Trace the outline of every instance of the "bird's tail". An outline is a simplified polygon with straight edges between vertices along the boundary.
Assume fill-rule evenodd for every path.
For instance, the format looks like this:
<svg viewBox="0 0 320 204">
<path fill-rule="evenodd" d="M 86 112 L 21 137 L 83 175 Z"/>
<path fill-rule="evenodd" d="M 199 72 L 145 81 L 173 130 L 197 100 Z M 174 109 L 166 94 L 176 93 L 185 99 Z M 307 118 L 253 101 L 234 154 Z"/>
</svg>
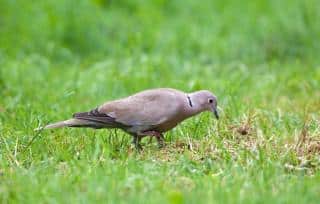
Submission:
<svg viewBox="0 0 320 204">
<path fill-rule="evenodd" d="M 43 127 L 36 128 L 35 131 L 37 131 L 45 129 L 51 129 L 65 127 L 85 127 L 98 128 L 102 128 L 102 124 L 100 122 L 100 124 L 98 123 L 86 120 L 78 119 L 68 119 L 70 120 L 61 121 L 47 125 Z"/>
</svg>

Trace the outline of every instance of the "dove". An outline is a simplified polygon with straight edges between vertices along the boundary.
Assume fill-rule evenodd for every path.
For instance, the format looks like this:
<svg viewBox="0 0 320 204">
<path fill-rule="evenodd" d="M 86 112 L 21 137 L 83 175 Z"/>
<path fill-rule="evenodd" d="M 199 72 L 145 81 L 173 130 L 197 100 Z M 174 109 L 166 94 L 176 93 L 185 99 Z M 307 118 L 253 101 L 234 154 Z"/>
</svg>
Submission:
<svg viewBox="0 0 320 204">
<path fill-rule="evenodd" d="M 142 138 L 148 136 L 156 138 L 159 148 L 164 147 L 164 138 L 163 134 L 177 126 L 178 124 L 186 119 L 205 111 L 209 111 L 213 113 L 216 118 L 219 119 L 217 108 L 217 97 L 208 90 L 203 90 L 187 93 L 176 89 L 168 88 L 158 88 L 156 89 L 151 89 L 139 92 L 133 95 L 123 98 L 117 100 L 109 101 L 88 112 L 81 112 L 73 114 L 73 118 L 66 120 L 54 123 L 38 129 L 48 129 L 66 127 L 79 127 L 99 129 L 104 128 L 118 128 L 123 130 L 134 137 L 132 142 L 136 149 L 142 149 L 140 142 Z"/>
</svg>

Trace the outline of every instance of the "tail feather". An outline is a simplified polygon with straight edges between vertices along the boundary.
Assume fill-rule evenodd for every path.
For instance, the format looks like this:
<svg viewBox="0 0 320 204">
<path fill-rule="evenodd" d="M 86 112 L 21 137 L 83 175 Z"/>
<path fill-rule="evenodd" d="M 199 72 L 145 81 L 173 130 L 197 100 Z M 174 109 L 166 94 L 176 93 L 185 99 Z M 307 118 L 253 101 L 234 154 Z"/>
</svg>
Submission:
<svg viewBox="0 0 320 204">
<path fill-rule="evenodd" d="M 101 123 L 99 123 L 91 121 L 79 119 L 68 119 L 70 120 L 61 121 L 47 125 L 43 127 L 37 128 L 34 130 L 38 131 L 44 129 L 51 129 L 65 127 L 86 127 L 97 128 L 101 128 L 103 127 Z"/>
</svg>

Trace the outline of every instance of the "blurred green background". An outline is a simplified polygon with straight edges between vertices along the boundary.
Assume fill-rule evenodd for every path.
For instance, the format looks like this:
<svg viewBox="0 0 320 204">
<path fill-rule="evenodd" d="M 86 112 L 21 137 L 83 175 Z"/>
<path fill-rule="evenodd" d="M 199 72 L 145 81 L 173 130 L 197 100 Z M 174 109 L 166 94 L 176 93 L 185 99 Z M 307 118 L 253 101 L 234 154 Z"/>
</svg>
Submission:
<svg viewBox="0 0 320 204">
<path fill-rule="evenodd" d="M 0 0 L 0 203 L 74 203 L 102 202 L 117 203 L 317 203 L 320 195 L 320 124 L 320 4 L 318 0 L 261 0 L 257 1 L 219 0 L 156 0 L 152 1 L 142 0 Z M 88 110 L 108 100 L 126 96 L 138 91 L 155 87 L 173 87 L 189 92 L 200 89 L 209 89 L 218 96 L 221 118 L 218 122 L 205 113 L 188 121 L 166 134 L 167 147 L 160 151 L 155 144 L 144 142 L 145 150 L 137 155 L 130 147 L 130 137 L 120 131 L 77 129 L 62 129 L 42 132 L 38 135 L 32 129 L 45 124 L 69 118 L 75 112 Z"/>
<path fill-rule="evenodd" d="M 146 1 L 142 0 L 132 1 L 85 0 L 55 1 L 48 0 L 31 2 L 27 0 L 15 1 L 2 0 L 0 9 L 1 25 L 0 39 L 2 55 L 23 56 L 37 52 L 55 62 L 74 61 L 74 57 L 84 58 L 93 57 L 125 57 L 138 56 L 142 54 L 166 57 L 171 56 L 182 58 L 197 57 L 200 61 L 209 62 L 227 62 L 231 60 L 251 62 L 261 62 L 275 60 L 301 59 L 306 60 L 318 56 L 320 43 L 317 39 L 320 33 L 319 4 L 317 0 L 297 1 L 278 1 L 274 0 L 266 1 L 204 1 L 198 2 L 189 0 L 183 1 L 176 0 L 172 1 L 166 0 Z"/>
</svg>

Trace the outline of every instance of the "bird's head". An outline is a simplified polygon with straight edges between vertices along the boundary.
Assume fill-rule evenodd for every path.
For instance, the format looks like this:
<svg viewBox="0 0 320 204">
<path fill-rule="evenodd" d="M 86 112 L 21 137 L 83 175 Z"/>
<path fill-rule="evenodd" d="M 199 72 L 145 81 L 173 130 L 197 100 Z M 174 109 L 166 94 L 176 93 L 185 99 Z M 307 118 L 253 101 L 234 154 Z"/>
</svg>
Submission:
<svg viewBox="0 0 320 204">
<path fill-rule="evenodd" d="M 207 90 L 200 90 L 202 91 L 198 91 L 188 94 L 190 106 L 194 106 L 195 111 L 198 112 L 208 111 L 212 112 L 217 119 L 219 119 L 219 115 L 217 109 L 217 97 L 209 91 Z"/>
</svg>

